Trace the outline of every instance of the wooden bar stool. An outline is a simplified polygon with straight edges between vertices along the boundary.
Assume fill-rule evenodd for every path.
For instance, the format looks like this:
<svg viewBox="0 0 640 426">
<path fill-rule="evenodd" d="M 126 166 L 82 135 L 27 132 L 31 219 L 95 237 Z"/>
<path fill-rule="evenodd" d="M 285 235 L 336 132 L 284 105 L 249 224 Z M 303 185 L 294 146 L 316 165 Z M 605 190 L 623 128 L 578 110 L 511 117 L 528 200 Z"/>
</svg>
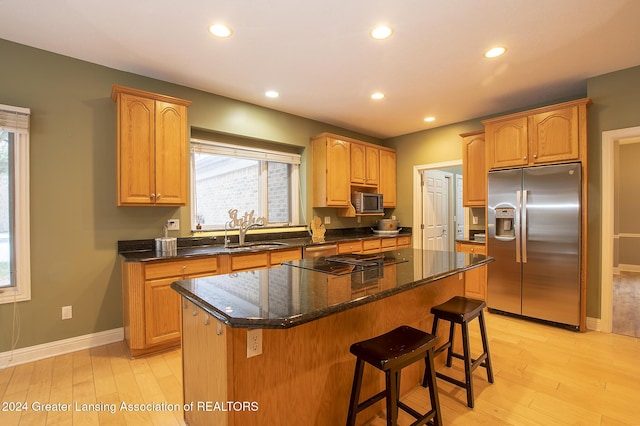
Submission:
<svg viewBox="0 0 640 426">
<path fill-rule="evenodd" d="M 483 311 L 486 305 L 485 301 L 456 296 L 444 303 L 431 308 L 431 312 L 434 316 L 432 334 L 436 335 L 438 321 L 442 319 L 450 322 L 449 337 L 448 341 L 433 352 L 435 356 L 447 349 L 446 367 L 451 367 L 453 357 L 464 360 L 465 382 L 456 379 L 439 372 L 435 372 L 437 377 L 466 389 L 468 407 L 474 408 L 474 400 L 472 378 L 472 373 L 479 365 L 486 369 L 489 384 L 494 382 Z M 476 359 L 472 359 L 470 351 L 468 323 L 475 318 L 479 319 L 480 330 L 483 349 L 483 353 Z M 454 334 L 455 324 L 462 324 L 463 354 L 458 354 L 453 351 Z M 426 375 L 421 385 L 428 386 L 428 381 Z"/>
<path fill-rule="evenodd" d="M 354 426 L 357 413 L 386 397 L 387 426 L 397 425 L 398 407 L 418 419 L 412 425 L 422 425 L 432 420 L 434 425 L 441 426 L 442 422 L 433 362 L 435 341 L 435 336 L 408 326 L 401 326 L 380 336 L 352 344 L 349 351 L 357 357 L 347 422 L 347 426 Z M 399 400 L 400 378 L 400 373 L 403 368 L 422 359 L 425 359 L 426 369 L 423 381 L 429 385 L 431 408 L 425 415 L 420 413 Z M 384 372 L 386 381 L 386 389 L 359 404 L 359 401 L 365 362 Z"/>
</svg>

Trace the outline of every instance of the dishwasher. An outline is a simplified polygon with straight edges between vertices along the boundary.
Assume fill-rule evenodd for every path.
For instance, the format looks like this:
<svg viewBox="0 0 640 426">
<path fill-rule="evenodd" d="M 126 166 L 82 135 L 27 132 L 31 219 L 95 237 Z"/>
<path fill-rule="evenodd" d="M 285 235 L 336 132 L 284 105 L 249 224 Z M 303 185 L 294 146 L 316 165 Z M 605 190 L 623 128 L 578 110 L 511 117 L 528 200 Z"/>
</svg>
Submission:
<svg viewBox="0 0 640 426">
<path fill-rule="evenodd" d="M 303 253 L 303 259 L 322 257 L 320 256 L 331 256 L 337 254 L 337 245 L 333 244 L 325 244 L 327 245 L 322 245 L 308 246 L 304 248 Z"/>
</svg>

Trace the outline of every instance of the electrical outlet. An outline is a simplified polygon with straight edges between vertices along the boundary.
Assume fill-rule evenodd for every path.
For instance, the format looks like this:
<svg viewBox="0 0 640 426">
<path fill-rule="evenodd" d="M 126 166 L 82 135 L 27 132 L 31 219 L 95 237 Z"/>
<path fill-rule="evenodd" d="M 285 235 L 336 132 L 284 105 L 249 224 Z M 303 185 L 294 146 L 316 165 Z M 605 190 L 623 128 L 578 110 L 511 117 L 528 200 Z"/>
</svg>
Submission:
<svg viewBox="0 0 640 426">
<path fill-rule="evenodd" d="M 62 315 L 61 313 L 62 320 L 71 319 L 72 317 L 72 306 L 63 306 L 62 309 Z"/>
<path fill-rule="evenodd" d="M 248 358 L 262 354 L 262 329 L 248 329 L 247 332 L 247 358 Z"/>
<path fill-rule="evenodd" d="M 479 222 L 478 216 L 473 216 L 472 219 L 472 224 L 477 225 Z"/>
<path fill-rule="evenodd" d="M 180 223 L 179 219 L 169 219 L 167 222 L 167 229 L 170 231 L 178 231 L 180 228 Z"/>
<path fill-rule="evenodd" d="M 331 220 L 331 217 L 329 216 L 325 216 L 324 219 L 324 224 L 330 224 Z"/>
</svg>

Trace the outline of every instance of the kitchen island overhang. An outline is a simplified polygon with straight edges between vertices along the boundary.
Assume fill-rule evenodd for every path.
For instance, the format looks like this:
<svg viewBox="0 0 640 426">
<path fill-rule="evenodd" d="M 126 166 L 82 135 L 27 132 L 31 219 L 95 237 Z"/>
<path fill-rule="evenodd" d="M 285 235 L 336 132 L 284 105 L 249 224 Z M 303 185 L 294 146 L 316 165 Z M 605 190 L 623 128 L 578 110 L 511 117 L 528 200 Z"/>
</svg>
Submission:
<svg viewBox="0 0 640 426">
<path fill-rule="evenodd" d="M 306 260 L 287 262 L 278 267 L 176 281 L 170 285 L 178 293 L 229 327 L 238 328 L 286 329 L 398 294 L 490 263 L 493 259 L 484 255 L 456 252 L 407 249 L 384 253 L 387 258 L 391 257 L 398 260 L 392 264 L 343 274 L 327 274 L 302 267 Z M 371 273 L 366 276 L 367 271 L 378 271 L 378 275 Z M 346 287 L 352 290 L 349 296 Z"/>
<path fill-rule="evenodd" d="M 427 331 L 431 331 L 432 317 L 430 308 L 464 292 L 464 271 L 485 265 L 492 260 L 482 255 L 402 249 L 391 253 L 406 260 L 383 268 L 383 274 L 375 280 L 368 274 L 331 275 L 309 270 L 289 264 L 274 268 L 174 282 L 171 286 L 183 296 L 182 324 L 183 380 L 184 404 L 195 408 L 184 413 L 186 422 L 191 426 L 216 424 L 238 426 L 273 424 L 286 425 L 314 424 L 321 425 L 345 424 L 355 360 L 349 351 L 350 344 L 379 335 L 400 325 L 407 325 Z M 400 391 L 402 396 L 420 383 L 424 370 L 424 363 L 416 363 L 403 370 Z M 375 393 L 384 387 L 384 375 L 366 370 L 362 386 L 363 395 Z M 359 414 L 358 424 L 373 418 L 383 407 L 382 400 Z M 250 353 L 252 328 L 260 328 L 260 354 Z M 438 346 L 446 340 L 448 332 L 443 328 L 438 334 Z M 207 410 L 209 406 L 241 407 L 242 409 Z M 438 359 L 435 367 L 444 363 L 443 359 Z"/>
</svg>

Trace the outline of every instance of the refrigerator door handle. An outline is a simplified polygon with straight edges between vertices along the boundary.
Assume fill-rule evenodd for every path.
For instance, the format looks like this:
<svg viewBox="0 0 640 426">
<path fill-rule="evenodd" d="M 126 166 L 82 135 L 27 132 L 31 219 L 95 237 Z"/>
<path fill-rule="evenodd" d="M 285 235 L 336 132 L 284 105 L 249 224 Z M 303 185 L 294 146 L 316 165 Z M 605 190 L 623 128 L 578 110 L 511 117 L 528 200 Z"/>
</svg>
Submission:
<svg viewBox="0 0 640 426">
<path fill-rule="evenodd" d="M 522 225 L 521 224 L 522 230 L 522 263 L 527 263 L 527 237 L 528 239 L 527 230 L 527 200 L 528 190 L 523 190 L 522 193 Z"/>
<path fill-rule="evenodd" d="M 521 263 L 521 254 L 520 250 L 521 246 L 520 235 L 520 218 L 521 196 L 521 192 L 519 189 L 516 193 L 516 197 L 515 220 L 514 229 L 516 240 L 516 248 L 515 252 L 516 258 L 516 263 Z"/>
</svg>

